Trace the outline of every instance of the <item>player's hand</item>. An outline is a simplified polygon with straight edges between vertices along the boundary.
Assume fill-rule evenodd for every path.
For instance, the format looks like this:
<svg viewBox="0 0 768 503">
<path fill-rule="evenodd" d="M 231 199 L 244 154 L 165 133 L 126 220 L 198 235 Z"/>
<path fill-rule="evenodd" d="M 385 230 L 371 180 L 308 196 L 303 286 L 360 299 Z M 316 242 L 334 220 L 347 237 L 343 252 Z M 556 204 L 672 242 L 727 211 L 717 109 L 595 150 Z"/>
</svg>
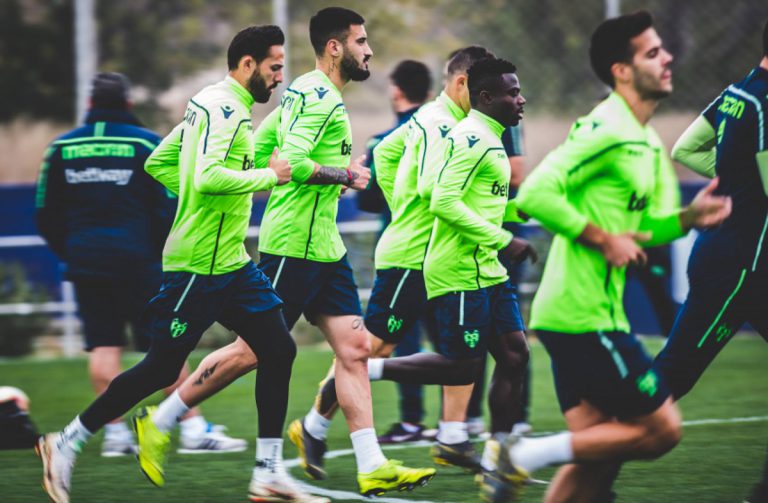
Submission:
<svg viewBox="0 0 768 503">
<path fill-rule="evenodd" d="M 278 179 L 277 185 L 283 185 L 291 181 L 291 166 L 287 160 L 278 159 L 278 148 L 275 148 L 271 156 L 268 167 L 274 171 Z"/>
<path fill-rule="evenodd" d="M 519 264 L 528 259 L 530 260 L 531 264 L 535 264 L 538 260 L 538 254 L 535 248 L 527 240 L 515 237 L 510 242 L 501 252 L 514 263 Z"/>
<path fill-rule="evenodd" d="M 644 251 L 638 243 L 648 241 L 651 237 L 649 233 L 635 232 L 634 233 L 614 234 L 606 233 L 603 242 L 600 244 L 599 249 L 609 263 L 615 267 L 623 267 L 629 264 L 645 265 L 647 261 L 647 257 Z"/>
<path fill-rule="evenodd" d="M 684 229 L 688 230 L 694 227 L 699 228 L 713 227 L 721 224 L 730 215 L 732 208 L 732 199 L 728 196 L 717 196 L 713 194 L 717 187 L 719 182 L 719 178 L 714 178 L 708 185 L 698 192 L 688 207 L 682 210 L 680 214 L 681 223 Z"/>
<path fill-rule="evenodd" d="M 362 164 L 364 163 L 366 156 L 362 155 L 352 161 L 348 167 L 349 170 L 353 178 L 352 182 L 348 187 L 359 191 L 367 189 L 371 176 L 371 170 Z"/>
</svg>

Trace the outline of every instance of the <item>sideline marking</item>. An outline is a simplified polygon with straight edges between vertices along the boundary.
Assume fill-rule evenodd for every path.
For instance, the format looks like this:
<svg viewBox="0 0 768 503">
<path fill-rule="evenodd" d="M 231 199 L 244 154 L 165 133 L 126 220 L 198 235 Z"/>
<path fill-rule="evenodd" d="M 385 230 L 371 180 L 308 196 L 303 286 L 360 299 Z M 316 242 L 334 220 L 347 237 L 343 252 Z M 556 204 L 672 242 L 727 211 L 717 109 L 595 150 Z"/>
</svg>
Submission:
<svg viewBox="0 0 768 503">
<path fill-rule="evenodd" d="M 296 480 L 299 485 L 306 491 L 337 500 L 374 501 L 378 503 L 437 503 L 430 500 L 405 499 L 389 497 L 366 498 L 358 493 L 348 491 L 327 489 L 315 486 L 302 481 Z M 717 418 L 683 421 L 683 426 L 692 426 L 745 423 L 768 421 L 768 416 L 754 416 L 750 417 Z M 390 451 L 430 446 L 432 442 L 423 440 L 409 443 L 382 446 L 382 450 Z M 354 450 L 350 448 L 330 451 L 326 453 L 325 459 L 332 459 L 354 454 Z M 301 461 L 297 458 L 284 461 L 285 468 L 298 467 Z M 532 479 L 531 483 L 546 485 L 549 481 Z M 556 432 L 543 432 L 538 435 L 552 434 Z M 484 439 L 475 439 L 479 442 Z"/>
</svg>

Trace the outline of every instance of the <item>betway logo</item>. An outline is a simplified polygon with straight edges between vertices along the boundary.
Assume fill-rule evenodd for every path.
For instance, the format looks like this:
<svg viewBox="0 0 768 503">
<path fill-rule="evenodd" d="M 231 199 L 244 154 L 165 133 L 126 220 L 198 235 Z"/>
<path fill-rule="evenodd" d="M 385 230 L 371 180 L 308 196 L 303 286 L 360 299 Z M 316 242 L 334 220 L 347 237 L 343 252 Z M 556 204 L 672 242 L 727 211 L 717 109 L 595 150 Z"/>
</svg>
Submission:
<svg viewBox="0 0 768 503">
<path fill-rule="evenodd" d="M 121 186 L 128 184 L 134 171 L 127 169 L 103 169 L 95 167 L 91 167 L 83 170 L 65 169 L 65 175 L 67 183 L 71 184 L 90 183 L 114 183 Z"/>
</svg>

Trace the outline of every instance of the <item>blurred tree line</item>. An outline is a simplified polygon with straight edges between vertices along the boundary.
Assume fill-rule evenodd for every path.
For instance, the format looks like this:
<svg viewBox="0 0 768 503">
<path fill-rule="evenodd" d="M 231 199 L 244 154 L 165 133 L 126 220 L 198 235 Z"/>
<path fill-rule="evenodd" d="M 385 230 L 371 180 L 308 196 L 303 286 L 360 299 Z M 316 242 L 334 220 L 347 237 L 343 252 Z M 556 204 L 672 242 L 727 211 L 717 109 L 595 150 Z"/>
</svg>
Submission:
<svg viewBox="0 0 768 503">
<path fill-rule="evenodd" d="M 604 0 L 582 0 L 578 3 L 565 0 L 480 0 L 465 2 L 458 0 L 397 0 L 361 5 L 358 1 L 288 0 L 290 67 L 294 76 L 310 68 L 313 60 L 307 29 L 309 17 L 320 8 L 331 5 L 347 6 L 363 13 L 376 60 L 375 70 L 382 72 L 400 58 L 424 59 L 437 71 L 449 50 L 471 43 L 482 44 L 517 64 L 528 100 L 536 103 L 536 111 L 585 110 L 606 91 L 591 72 L 587 54 L 590 33 L 603 17 Z M 203 69 L 220 66 L 224 72 L 223 54 L 232 35 L 243 26 L 272 22 L 271 2 L 232 0 L 97 0 L 99 69 L 123 72 L 148 92 L 142 106 L 143 116 L 162 113 L 156 105 L 157 96 L 173 83 Z M 666 44 L 676 57 L 675 76 L 676 93 L 665 108 L 700 109 L 729 82 L 737 79 L 759 61 L 762 28 L 768 16 L 768 3 L 764 0 L 742 0 L 725 4 L 720 0 L 622 0 L 622 13 L 644 8 L 652 12 Z M 70 121 L 74 113 L 73 0 L 0 0 L 0 122 L 23 116 Z"/>
</svg>

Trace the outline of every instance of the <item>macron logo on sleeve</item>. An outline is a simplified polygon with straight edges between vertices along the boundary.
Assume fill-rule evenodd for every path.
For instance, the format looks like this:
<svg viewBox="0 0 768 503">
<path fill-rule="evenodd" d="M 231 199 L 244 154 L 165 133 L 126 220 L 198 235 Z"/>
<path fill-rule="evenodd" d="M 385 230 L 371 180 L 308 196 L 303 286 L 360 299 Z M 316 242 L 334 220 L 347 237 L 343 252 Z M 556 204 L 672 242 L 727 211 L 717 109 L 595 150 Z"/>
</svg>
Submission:
<svg viewBox="0 0 768 503">
<path fill-rule="evenodd" d="M 439 126 L 438 127 L 439 131 L 440 131 L 442 139 L 443 138 L 445 138 L 450 131 L 450 127 L 448 125 L 444 124 L 443 124 Z"/>
<path fill-rule="evenodd" d="M 468 147 L 471 148 L 479 141 L 479 137 L 478 137 L 475 135 L 471 135 L 467 137 L 468 143 Z"/>
<path fill-rule="evenodd" d="M 318 88 L 314 88 L 314 89 L 318 96 L 318 98 L 322 100 L 329 90 L 328 88 L 322 87 L 316 87 Z"/>
<path fill-rule="evenodd" d="M 221 109 L 225 119 L 229 119 L 229 118 L 235 110 L 229 105 L 226 105 L 221 107 Z"/>
</svg>

